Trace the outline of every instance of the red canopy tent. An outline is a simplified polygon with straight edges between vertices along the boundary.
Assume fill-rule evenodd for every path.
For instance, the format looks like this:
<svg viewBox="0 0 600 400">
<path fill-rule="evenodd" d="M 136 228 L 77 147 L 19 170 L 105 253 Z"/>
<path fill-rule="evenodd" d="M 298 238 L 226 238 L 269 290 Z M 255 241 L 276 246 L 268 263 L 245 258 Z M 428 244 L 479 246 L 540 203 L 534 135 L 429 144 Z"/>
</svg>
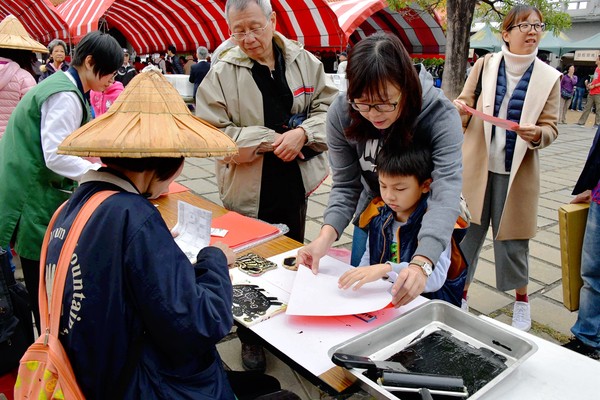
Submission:
<svg viewBox="0 0 600 400">
<path fill-rule="evenodd" d="M 48 0 L 12 0 L 0 2 L 0 20 L 4 19 L 7 15 L 11 14 L 17 18 L 24 26 L 28 33 L 35 39 L 43 44 L 47 44 L 53 39 L 58 38 L 68 42 L 69 38 L 68 25 L 52 3 Z"/>
<path fill-rule="evenodd" d="M 355 43 L 361 39 L 377 31 L 384 31 L 393 33 L 399 36 L 409 53 L 416 55 L 427 54 L 444 54 L 446 39 L 443 31 L 437 18 L 415 5 L 396 11 L 390 9 L 385 0 L 340 0 L 329 2 L 330 6 L 337 16 L 340 25 L 350 43 Z"/>
<path fill-rule="evenodd" d="M 105 30 L 115 28 L 123 34 L 135 51 L 141 54 L 165 50 L 169 44 L 174 44 L 179 51 L 192 51 L 201 45 L 213 48 L 227 38 L 227 27 L 222 9 L 213 1 L 200 1 L 189 0 L 150 2 L 142 0 L 69 0 L 57 7 L 69 25 L 72 39 L 76 43 L 88 32 L 100 29 Z"/>
<path fill-rule="evenodd" d="M 326 0 L 296 0 L 292 1 L 280 0 L 271 0 L 272 5 L 277 17 L 277 30 L 289 38 L 302 42 L 307 49 L 312 51 L 325 49 L 338 50 L 344 49 L 347 43 L 347 39 L 343 31 L 340 27 L 337 16 L 330 7 Z M 223 0 L 223 7 L 226 2 Z"/>
<path fill-rule="evenodd" d="M 228 29 L 224 14 L 225 0 L 169 0 L 157 2 L 150 2 L 143 0 L 69 0 L 57 7 L 69 25 L 72 39 L 76 44 L 87 32 L 99 29 L 107 30 L 113 28 L 119 30 L 131 44 L 134 50 L 139 53 L 148 53 L 165 50 L 169 44 L 174 44 L 179 51 L 193 51 L 201 45 L 214 49 L 229 36 Z M 346 39 L 337 22 L 337 17 L 329 7 L 326 0 L 295 0 L 293 4 L 285 0 L 272 0 L 273 8 L 277 16 L 277 29 L 289 38 L 302 42 L 307 49 L 326 48 L 344 48 Z"/>
</svg>

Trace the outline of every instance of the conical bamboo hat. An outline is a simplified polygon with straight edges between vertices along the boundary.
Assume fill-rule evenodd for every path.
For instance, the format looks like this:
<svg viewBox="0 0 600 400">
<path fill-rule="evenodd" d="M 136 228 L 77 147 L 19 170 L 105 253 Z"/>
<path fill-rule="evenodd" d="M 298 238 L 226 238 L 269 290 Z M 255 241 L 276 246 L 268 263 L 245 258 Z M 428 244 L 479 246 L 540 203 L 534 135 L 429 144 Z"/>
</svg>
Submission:
<svg viewBox="0 0 600 400">
<path fill-rule="evenodd" d="M 58 153 L 82 156 L 114 157 L 127 158 L 164 157 L 210 157 L 231 155 L 237 153 L 236 144 L 229 136 L 192 114 L 175 88 L 158 70 L 154 69 L 139 74 L 131 81 L 106 113 L 78 129 L 66 138 L 58 148 Z"/>
<path fill-rule="evenodd" d="M 19 20 L 14 15 L 7 15 L 0 23 L 0 48 L 16 49 L 21 50 L 29 50 L 35 52 L 48 53 L 48 49 L 43 45 L 32 38 L 27 32 Z"/>
</svg>

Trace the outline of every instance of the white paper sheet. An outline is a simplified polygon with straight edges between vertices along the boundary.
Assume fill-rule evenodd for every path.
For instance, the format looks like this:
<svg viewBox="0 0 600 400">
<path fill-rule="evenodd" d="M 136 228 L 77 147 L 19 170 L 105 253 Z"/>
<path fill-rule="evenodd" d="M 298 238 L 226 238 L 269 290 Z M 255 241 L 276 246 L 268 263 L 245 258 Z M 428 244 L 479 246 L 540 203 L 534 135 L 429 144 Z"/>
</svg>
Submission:
<svg viewBox="0 0 600 400">
<path fill-rule="evenodd" d="M 177 223 L 172 231 L 178 234 L 175 241 L 186 255 L 191 262 L 195 262 L 198 252 L 203 248 L 209 245 L 210 241 L 211 232 L 212 212 L 192 205 L 186 202 L 178 201 L 178 218 Z"/>
<path fill-rule="evenodd" d="M 386 281 L 380 280 L 366 284 L 358 290 L 349 289 L 343 290 L 338 287 L 338 279 L 345 271 L 354 267 L 328 256 L 321 258 L 318 275 L 314 275 L 310 269 L 304 266 L 300 266 L 297 272 L 286 312 L 288 315 L 311 316 L 335 316 L 365 313 L 380 310 L 388 305 L 393 300 L 389 290 L 393 284 Z"/>
<path fill-rule="evenodd" d="M 332 362 L 328 353 L 331 347 L 392 320 L 411 309 L 427 301 L 424 297 L 420 296 L 408 304 L 399 308 L 386 308 L 372 313 L 377 317 L 369 322 L 351 315 L 327 317 L 291 316 L 282 313 L 249 327 L 256 333 L 276 348 L 314 375 L 318 376 L 335 366 Z M 285 301 L 289 302 L 289 293 L 292 289 L 297 273 L 283 268 L 282 263 L 285 257 L 296 256 L 298 249 L 293 250 L 268 258 L 280 266 L 276 269 L 269 271 L 259 277 L 245 277 L 251 281 L 268 283 L 271 290 Z M 338 261 L 328 256 L 321 261 L 324 266 L 329 260 Z"/>
</svg>

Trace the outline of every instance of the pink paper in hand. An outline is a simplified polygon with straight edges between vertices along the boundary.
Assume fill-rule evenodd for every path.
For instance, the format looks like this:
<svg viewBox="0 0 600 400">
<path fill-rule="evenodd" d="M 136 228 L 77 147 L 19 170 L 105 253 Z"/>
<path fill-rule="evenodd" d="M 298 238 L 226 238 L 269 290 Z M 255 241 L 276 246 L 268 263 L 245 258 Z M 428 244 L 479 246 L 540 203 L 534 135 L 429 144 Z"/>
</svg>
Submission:
<svg viewBox="0 0 600 400">
<path fill-rule="evenodd" d="M 519 124 L 515 122 L 500 118 L 489 115 L 465 105 L 461 104 L 462 108 L 466 111 L 473 115 L 498 127 L 508 130 L 514 131 L 519 128 Z"/>
</svg>

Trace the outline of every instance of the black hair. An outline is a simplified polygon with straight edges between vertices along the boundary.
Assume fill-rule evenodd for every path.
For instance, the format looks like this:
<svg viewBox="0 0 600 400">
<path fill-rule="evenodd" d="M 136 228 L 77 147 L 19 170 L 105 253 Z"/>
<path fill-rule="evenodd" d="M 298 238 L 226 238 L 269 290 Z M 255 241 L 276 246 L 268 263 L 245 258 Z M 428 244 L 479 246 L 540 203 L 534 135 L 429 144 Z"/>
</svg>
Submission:
<svg viewBox="0 0 600 400">
<path fill-rule="evenodd" d="M 30 51 L 31 50 L 14 49 L 0 48 L 0 57 L 7 58 L 18 64 L 21 68 L 29 72 L 33 75 L 32 65 L 32 54 L 35 54 Z"/>
<path fill-rule="evenodd" d="M 76 47 L 74 55 L 72 60 L 71 65 L 75 67 L 79 67 L 83 65 L 87 56 L 91 55 L 93 64 L 93 72 L 100 77 L 111 74 L 117 71 L 120 66 L 122 66 L 124 58 L 122 49 L 116 39 L 109 35 L 98 31 L 94 31 L 85 35 Z"/>
<path fill-rule="evenodd" d="M 407 145 L 412 139 L 412 132 L 416 119 L 421 111 L 422 97 L 422 91 L 417 70 L 401 41 L 395 34 L 379 32 L 359 41 L 351 50 L 348 56 L 348 64 L 346 72 L 346 76 L 349 82 L 347 92 L 348 99 L 352 100 L 366 95 L 373 98 L 388 98 L 383 85 L 389 83 L 397 87 L 401 94 L 398 106 L 400 112 L 397 120 L 384 133 L 384 141 L 391 140 L 403 146 Z M 352 122 L 345 132 L 347 138 L 363 141 L 381 137 L 381 132 L 377 129 L 357 111 L 348 106 Z"/>
<path fill-rule="evenodd" d="M 102 157 L 102 162 L 110 166 L 112 165 L 120 167 L 124 169 L 136 172 L 155 171 L 159 180 L 161 181 L 165 181 L 173 177 L 184 161 L 183 157 L 174 158 L 170 157 L 129 158 Z"/>
<path fill-rule="evenodd" d="M 169 45 L 167 49 L 169 49 L 167 50 L 175 54 L 176 52 L 176 47 L 172 44 L 170 45 Z"/>
<path fill-rule="evenodd" d="M 427 146 L 414 142 L 408 146 L 399 148 L 386 145 L 381 148 L 376 158 L 376 169 L 379 174 L 394 176 L 414 176 L 418 181 L 421 184 L 432 177 L 433 163 L 431 153 Z"/>
</svg>

